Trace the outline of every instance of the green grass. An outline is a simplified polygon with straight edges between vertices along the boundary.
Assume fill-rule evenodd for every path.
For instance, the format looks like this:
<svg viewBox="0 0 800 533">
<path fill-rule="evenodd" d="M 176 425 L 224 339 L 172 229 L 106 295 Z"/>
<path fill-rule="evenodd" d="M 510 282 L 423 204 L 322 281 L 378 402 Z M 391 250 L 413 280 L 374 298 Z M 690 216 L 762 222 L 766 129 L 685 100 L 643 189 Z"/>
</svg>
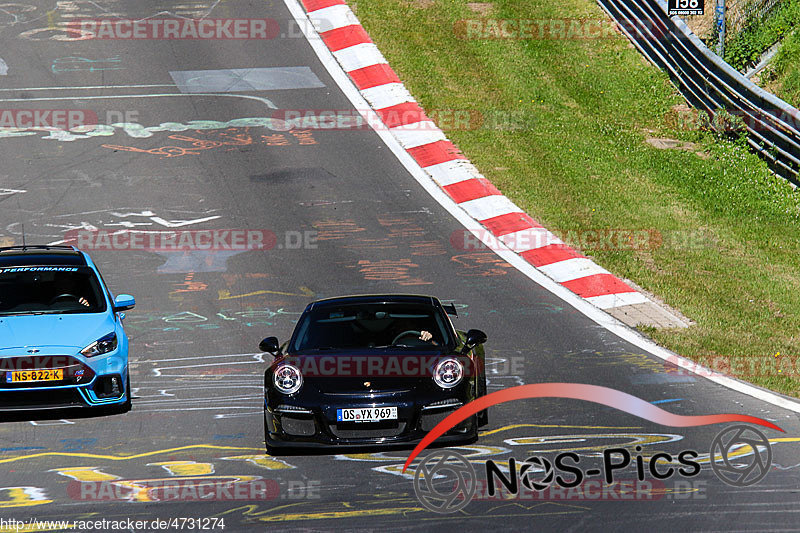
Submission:
<svg viewBox="0 0 800 533">
<path fill-rule="evenodd" d="M 795 107 L 800 107 L 800 33 L 796 31 L 785 38 L 777 54 L 762 77 L 768 89 L 774 92 L 781 98 Z"/>
<path fill-rule="evenodd" d="M 474 109 L 485 113 L 511 111 L 531 117 L 525 130 L 472 129 L 447 131 L 448 136 L 500 190 L 551 230 L 618 228 L 657 230 L 667 237 L 668 245 L 646 250 L 583 250 L 606 268 L 641 285 L 697 322 L 684 330 L 646 330 L 656 341 L 685 356 L 707 362 L 716 357 L 762 357 L 781 352 L 782 357 L 800 354 L 800 194 L 768 172 L 764 163 L 739 142 L 727 142 L 701 130 L 670 130 L 669 109 L 684 102 L 665 75 L 645 61 L 623 38 L 583 40 L 465 40 L 452 31 L 456 20 L 481 18 L 462 2 L 453 0 L 363 0 L 350 3 L 376 43 L 422 106 L 429 111 Z M 489 17 L 496 19 L 606 18 L 597 5 L 589 0 L 495 0 Z M 767 371 L 740 373 L 743 378 L 791 395 L 800 395 L 800 380 Z M 645 142 L 646 137 L 669 137 L 698 144 L 695 150 L 658 150 Z M 674 235 L 695 235 L 688 245 Z"/>
<path fill-rule="evenodd" d="M 762 20 L 754 20 L 741 32 L 733 38 L 726 42 L 724 60 L 735 68 L 741 70 L 748 66 L 753 66 L 762 54 L 771 46 L 782 39 L 796 27 L 800 24 L 800 0 L 784 0 L 768 15 Z"/>
</svg>

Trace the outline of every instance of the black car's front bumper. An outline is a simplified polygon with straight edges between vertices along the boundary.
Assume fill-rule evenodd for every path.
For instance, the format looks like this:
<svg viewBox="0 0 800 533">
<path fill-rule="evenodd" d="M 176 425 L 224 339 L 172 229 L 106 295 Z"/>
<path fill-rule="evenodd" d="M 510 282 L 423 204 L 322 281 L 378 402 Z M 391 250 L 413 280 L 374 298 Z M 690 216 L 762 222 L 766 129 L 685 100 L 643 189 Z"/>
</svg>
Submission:
<svg viewBox="0 0 800 533">
<path fill-rule="evenodd" d="M 267 445 L 273 448 L 287 447 L 298 448 L 338 446 L 402 445 L 417 442 L 447 416 L 466 403 L 468 398 L 433 396 L 422 398 L 410 398 L 408 394 L 386 394 L 374 397 L 335 395 L 325 403 L 317 405 L 274 397 L 265 399 L 265 429 Z M 339 408 L 384 407 L 397 406 L 398 420 L 376 422 L 337 422 L 337 412 Z M 477 439 L 478 427 L 474 416 L 465 420 L 440 437 L 437 442 L 462 442 Z"/>
</svg>

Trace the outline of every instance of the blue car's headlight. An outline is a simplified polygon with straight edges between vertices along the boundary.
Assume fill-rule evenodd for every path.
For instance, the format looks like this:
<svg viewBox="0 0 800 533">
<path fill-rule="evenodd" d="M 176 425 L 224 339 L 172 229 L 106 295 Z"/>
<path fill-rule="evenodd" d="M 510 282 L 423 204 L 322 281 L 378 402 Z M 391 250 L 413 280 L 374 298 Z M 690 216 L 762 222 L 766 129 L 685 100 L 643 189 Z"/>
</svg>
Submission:
<svg viewBox="0 0 800 533">
<path fill-rule="evenodd" d="M 86 347 L 79 352 L 86 357 L 91 357 L 104 354 L 112 351 L 116 349 L 118 344 L 116 333 L 113 332 L 104 336 Z"/>
</svg>

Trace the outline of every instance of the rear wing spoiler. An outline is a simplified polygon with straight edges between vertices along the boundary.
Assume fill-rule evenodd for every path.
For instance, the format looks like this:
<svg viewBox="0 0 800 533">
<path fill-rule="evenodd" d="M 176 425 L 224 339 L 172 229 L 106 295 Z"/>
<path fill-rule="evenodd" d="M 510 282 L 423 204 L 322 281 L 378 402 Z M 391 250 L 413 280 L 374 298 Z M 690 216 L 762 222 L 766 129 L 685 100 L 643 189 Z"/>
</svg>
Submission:
<svg viewBox="0 0 800 533">
<path fill-rule="evenodd" d="M 458 313 L 454 303 L 452 302 L 450 303 L 442 304 L 442 306 L 446 313 L 453 316 L 458 317 Z"/>
</svg>

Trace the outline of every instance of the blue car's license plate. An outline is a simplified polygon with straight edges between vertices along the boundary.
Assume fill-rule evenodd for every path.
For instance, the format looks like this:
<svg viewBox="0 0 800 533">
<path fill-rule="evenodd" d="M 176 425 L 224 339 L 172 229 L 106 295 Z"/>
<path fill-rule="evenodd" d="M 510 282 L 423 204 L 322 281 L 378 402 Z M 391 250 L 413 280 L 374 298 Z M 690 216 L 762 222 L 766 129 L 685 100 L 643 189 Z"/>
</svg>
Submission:
<svg viewBox="0 0 800 533">
<path fill-rule="evenodd" d="M 353 408 L 343 408 L 337 409 L 337 422 L 376 422 L 388 420 L 397 420 L 397 406 L 390 407 Z"/>
</svg>

